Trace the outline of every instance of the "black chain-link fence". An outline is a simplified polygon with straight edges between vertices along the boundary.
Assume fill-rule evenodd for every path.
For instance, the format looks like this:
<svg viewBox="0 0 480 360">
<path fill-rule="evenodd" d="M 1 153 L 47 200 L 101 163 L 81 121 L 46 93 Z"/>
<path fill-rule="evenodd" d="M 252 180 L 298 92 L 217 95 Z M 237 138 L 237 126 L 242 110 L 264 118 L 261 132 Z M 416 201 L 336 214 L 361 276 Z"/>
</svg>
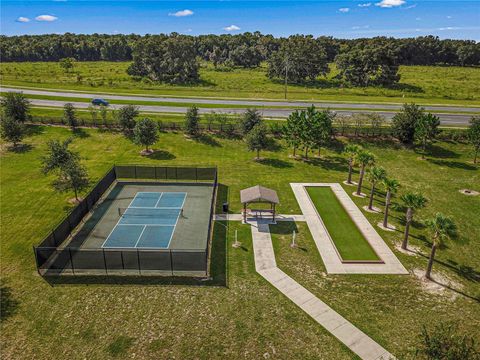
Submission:
<svg viewBox="0 0 480 360">
<path fill-rule="evenodd" d="M 84 273 L 108 275 L 114 273 L 128 274 L 133 273 L 137 275 L 152 272 L 160 274 L 175 275 L 189 274 L 196 275 L 200 273 L 207 274 L 207 270 L 209 242 L 204 250 L 174 250 L 164 249 L 154 250 L 132 249 L 91 249 L 62 246 L 86 215 L 93 210 L 97 202 L 117 179 L 133 179 L 142 180 L 194 182 L 210 183 L 213 185 L 208 232 L 209 240 L 211 237 L 213 215 L 217 184 L 217 169 L 213 167 L 161 167 L 142 165 L 117 165 L 110 169 L 85 198 L 54 228 L 34 250 L 37 268 L 41 275 L 75 274 Z"/>
</svg>

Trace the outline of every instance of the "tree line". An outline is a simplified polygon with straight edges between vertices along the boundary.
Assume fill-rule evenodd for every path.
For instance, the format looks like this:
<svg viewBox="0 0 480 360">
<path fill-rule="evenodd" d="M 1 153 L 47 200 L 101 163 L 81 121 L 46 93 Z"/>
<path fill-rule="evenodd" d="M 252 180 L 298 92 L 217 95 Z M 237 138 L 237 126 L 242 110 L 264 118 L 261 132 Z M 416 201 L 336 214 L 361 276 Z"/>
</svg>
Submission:
<svg viewBox="0 0 480 360">
<path fill-rule="evenodd" d="M 465 66 L 470 65 L 480 65 L 480 44 L 472 40 L 442 40 L 434 36 L 427 36 L 399 39 L 391 37 L 382 37 L 351 39 L 338 39 L 326 36 L 317 37 L 300 35 L 294 35 L 287 38 L 261 34 L 261 32 L 247 33 L 239 34 L 187 36 L 176 33 L 155 35 L 117 34 L 118 35 L 96 34 L 87 35 L 67 33 L 59 35 L 55 34 L 10 36 L 0 35 L 0 51 L 2 55 L 2 61 L 58 61 L 63 58 L 71 57 L 79 61 L 132 61 L 136 47 L 153 39 L 188 39 L 190 51 L 202 59 L 212 61 L 215 66 L 224 64 L 249 68 L 258 66 L 260 62 L 268 59 L 292 38 L 302 38 L 307 39 L 314 52 L 309 55 L 313 57 L 325 57 L 330 63 L 337 55 L 359 50 L 381 48 L 393 52 L 397 65 L 432 65 L 441 64 Z"/>
</svg>

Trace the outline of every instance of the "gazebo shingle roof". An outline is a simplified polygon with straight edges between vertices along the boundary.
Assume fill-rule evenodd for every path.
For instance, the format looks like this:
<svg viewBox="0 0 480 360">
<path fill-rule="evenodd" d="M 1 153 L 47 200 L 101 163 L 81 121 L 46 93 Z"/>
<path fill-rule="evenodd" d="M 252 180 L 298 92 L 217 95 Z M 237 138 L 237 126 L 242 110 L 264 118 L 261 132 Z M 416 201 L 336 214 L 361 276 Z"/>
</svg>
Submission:
<svg viewBox="0 0 480 360">
<path fill-rule="evenodd" d="M 258 185 L 240 191 L 241 203 L 260 202 L 267 202 L 277 204 L 279 203 L 279 199 L 275 190 L 269 189 Z"/>
</svg>

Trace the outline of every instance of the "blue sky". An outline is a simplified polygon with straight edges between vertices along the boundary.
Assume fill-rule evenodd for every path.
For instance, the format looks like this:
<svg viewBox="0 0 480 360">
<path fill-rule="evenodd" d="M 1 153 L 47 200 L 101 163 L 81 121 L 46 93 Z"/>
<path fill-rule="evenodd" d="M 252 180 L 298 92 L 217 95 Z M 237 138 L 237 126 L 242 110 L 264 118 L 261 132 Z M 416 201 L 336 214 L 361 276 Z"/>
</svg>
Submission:
<svg viewBox="0 0 480 360">
<path fill-rule="evenodd" d="M 71 32 L 76 33 L 135 33 L 139 34 L 176 32 L 195 35 L 204 34 L 240 33 L 246 31 L 259 31 L 277 36 L 286 36 L 297 33 L 320 35 L 328 35 L 345 38 L 370 37 L 381 35 L 399 37 L 408 37 L 432 34 L 444 38 L 469 39 L 480 40 L 480 1 L 476 0 L 465 1 L 381 0 L 289 1 L 146 1 L 87 1 L 61 0 L 39 1 L 1 0 L 0 33 L 8 35 L 57 33 Z"/>
</svg>

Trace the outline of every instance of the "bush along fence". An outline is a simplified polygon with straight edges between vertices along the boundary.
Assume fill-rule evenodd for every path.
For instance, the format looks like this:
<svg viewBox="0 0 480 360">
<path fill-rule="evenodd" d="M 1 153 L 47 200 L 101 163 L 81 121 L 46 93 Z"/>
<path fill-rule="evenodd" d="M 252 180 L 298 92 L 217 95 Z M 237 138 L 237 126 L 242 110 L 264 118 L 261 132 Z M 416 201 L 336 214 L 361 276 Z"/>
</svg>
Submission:
<svg viewBox="0 0 480 360">
<path fill-rule="evenodd" d="M 148 274 L 174 276 L 181 275 L 204 276 L 208 275 L 209 244 L 212 236 L 214 204 L 216 198 L 217 180 L 217 167 L 162 167 L 139 165 L 118 165 L 111 168 L 94 187 L 86 197 L 47 235 L 39 245 L 33 247 L 38 273 L 43 276 L 72 275 L 144 275 Z M 89 249 L 69 246 L 68 240 L 87 214 L 95 208 L 97 203 L 105 193 L 117 179 L 127 180 L 131 179 L 151 181 L 159 181 L 190 182 L 211 184 L 213 188 L 210 210 L 207 245 L 205 249 L 186 250 L 178 250 L 160 249 L 156 250 L 132 249 Z"/>
<path fill-rule="evenodd" d="M 392 136 L 392 131 L 389 123 L 385 119 L 381 124 L 375 123 L 370 123 L 367 118 L 360 115 L 361 116 L 340 116 L 335 119 L 333 123 L 334 136 L 357 137 L 382 138 Z M 239 118 L 231 118 L 227 123 L 215 123 L 199 122 L 199 131 L 217 133 L 227 136 L 240 136 L 242 133 Z M 94 121 L 91 119 L 79 118 L 78 125 L 82 127 L 102 128 L 106 129 L 119 130 L 121 127 L 118 121 L 110 119 L 105 122 L 100 120 Z M 439 139 L 458 141 L 466 140 L 466 133 L 465 129 L 444 129 L 438 136 Z M 184 131 L 185 128 L 183 120 L 179 119 L 179 121 L 169 121 L 155 120 L 160 131 Z M 31 124 L 59 125 L 68 126 L 61 117 L 34 117 L 29 120 Z M 282 135 L 283 120 L 265 120 L 267 127 L 271 134 L 278 137 Z"/>
</svg>

